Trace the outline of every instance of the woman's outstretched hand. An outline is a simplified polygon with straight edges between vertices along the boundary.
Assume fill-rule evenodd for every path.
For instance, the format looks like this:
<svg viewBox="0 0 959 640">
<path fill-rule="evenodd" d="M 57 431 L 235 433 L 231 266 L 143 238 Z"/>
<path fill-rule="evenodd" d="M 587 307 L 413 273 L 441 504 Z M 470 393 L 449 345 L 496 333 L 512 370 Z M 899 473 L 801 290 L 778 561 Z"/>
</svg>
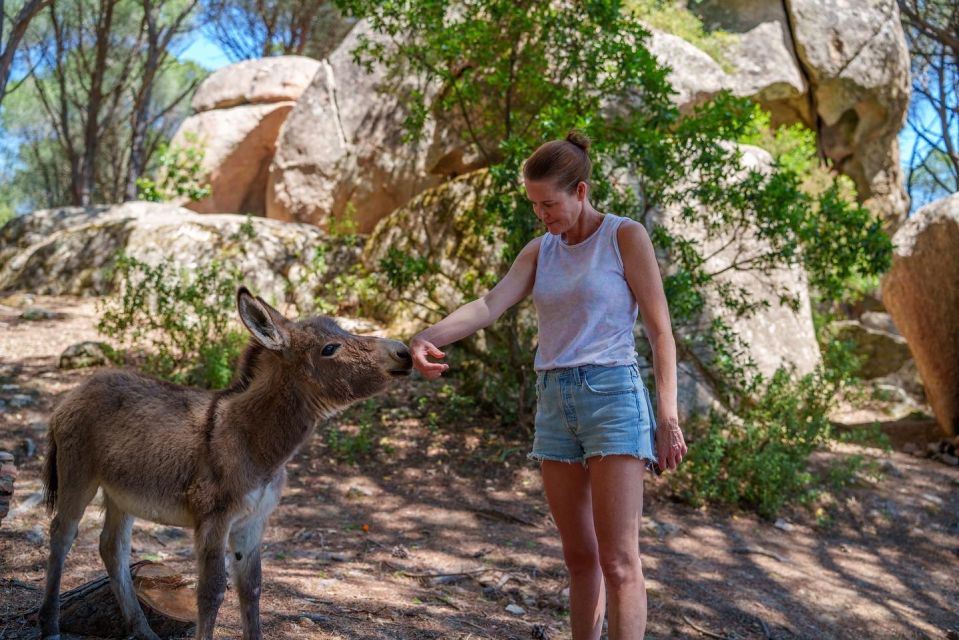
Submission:
<svg viewBox="0 0 959 640">
<path fill-rule="evenodd" d="M 688 449 L 677 418 L 672 419 L 662 420 L 656 430 L 656 442 L 659 465 L 662 470 L 675 470 L 686 454 Z"/>
<path fill-rule="evenodd" d="M 419 337 L 414 337 L 410 343 L 410 349 L 412 356 L 414 368 L 422 374 L 424 378 L 431 380 L 438 378 L 442 373 L 448 369 L 449 365 L 444 363 L 428 361 L 427 356 L 435 358 L 444 358 L 445 354 L 433 344 Z"/>
</svg>

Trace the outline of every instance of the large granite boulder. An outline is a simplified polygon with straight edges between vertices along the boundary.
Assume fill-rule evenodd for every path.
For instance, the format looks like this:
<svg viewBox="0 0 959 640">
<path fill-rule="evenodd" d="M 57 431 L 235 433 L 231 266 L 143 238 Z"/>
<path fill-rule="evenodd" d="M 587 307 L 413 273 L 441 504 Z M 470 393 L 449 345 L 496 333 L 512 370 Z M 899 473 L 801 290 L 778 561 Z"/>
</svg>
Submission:
<svg viewBox="0 0 959 640">
<path fill-rule="evenodd" d="M 177 203 L 200 213 L 247 213 L 263 216 L 266 210 L 265 199 L 269 167 L 275 153 L 277 140 L 282 126 L 296 101 L 320 68 L 320 61 L 300 56 L 280 56 L 269 58 L 243 61 L 221 68 L 204 80 L 194 96 L 192 104 L 196 113 L 184 120 L 171 141 L 173 147 L 187 148 L 196 146 L 204 151 L 202 163 L 203 173 L 199 178 L 210 183 L 212 194 L 199 201 L 181 200 Z"/>
<path fill-rule="evenodd" d="M 822 360 L 815 334 L 805 272 L 800 268 L 779 268 L 767 274 L 748 268 L 730 268 L 734 262 L 745 262 L 766 252 L 769 247 L 748 230 L 732 230 L 727 234 L 713 234 L 709 237 L 704 226 L 683 219 L 681 206 L 651 210 L 651 226 L 663 226 L 672 234 L 695 240 L 706 260 L 702 267 L 708 272 L 719 274 L 716 279 L 717 284 L 735 291 L 742 289 L 752 301 L 767 300 L 769 306 L 745 317 L 738 317 L 719 303 L 718 297 L 711 294 L 706 305 L 703 321 L 706 325 L 717 317 L 723 319 L 742 341 L 746 351 L 744 355 L 754 362 L 758 371 L 768 377 L 780 366 L 795 365 L 797 374 L 810 373 Z M 773 161 L 767 152 L 756 147 L 741 145 L 743 170 L 767 171 Z M 690 353 L 700 363 L 689 371 L 695 380 L 702 380 L 703 362 L 708 367 L 711 354 L 703 350 Z M 780 292 L 785 292 L 799 301 L 796 310 L 780 301 Z M 667 274 L 672 267 L 662 255 L 664 260 L 663 269 Z M 736 175 L 731 175 L 730 180 L 738 179 Z"/>
<path fill-rule="evenodd" d="M 783 3 L 760 0 L 704 0 L 686 5 L 702 19 L 707 30 L 720 29 L 731 36 L 720 40 L 723 66 L 690 50 L 695 46 L 655 34 L 649 46 L 660 61 L 673 67 L 670 79 L 679 91 L 676 102 L 683 113 L 725 88 L 735 95 L 753 98 L 772 114 L 773 126 L 801 122 L 817 132 L 823 154 L 834 162 L 834 167 L 854 180 L 860 199 L 886 220 L 887 228 L 894 230 L 905 216 L 909 206 L 902 184 L 897 136 L 905 117 L 910 94 L 909 55 L 895 0 L 858 0 L 838 3 L 831 0 L 793 0 Z"/>
<path fill-rule="evenodd" d="M 383 274 L 382 261 L 392 256 L 407 255 L 431 265 L 433 286 L 425 287 L 416 282 L 404 291 L 386 290 L 380 302 L 378 319 L 385 321 L 400 335 L 409 335 L 438 320 L 465 302 L 462 287 L 465 283 L 474 283 L 478 293 L 486 292 L 490 277 L 495 281 L 502 271 L 499 258 L 503 245 L 499 238 L 491 242 L 475 232 L 472 215 L 479 211 L 482 190 L 490 185 L 488 174 L 484 169 L 457 178 L 424 192 L 380 222 L 367 241 L 362 258 L 364 264 L 370 272 Z"/>
<path fill-rule="evenodd" d="M 316 74 L 320 67 L 320 61 L 303 56 L 287 55 L 241 61 L 221 68 L 209 75 L 198 88 L 192 99 L 191 105 L 195 113 L 217 109 L 223 109 L 246 104 L 288 102 L 297 100 Z"/>
<path fill-rule="evenodd" d="M 693 44 L 677 36 L 653 30 L 647 45 L 659 62 L 672 68 L 668 78 L 678 93 L 673 99 L 682 113 L 690 113 L 694 107 L 713 97 L 723 89 L 727 89 L 736 96 L 753 98 L 775 113 L 783 103 L 787 104 L 805 94 L 808 88 L 793 46 L 783 4 L 749 0 L 724 0 L 697 5 L 697 10 L 706 13 L 705 20 L 711 24 L 720 24 L 731 33 L 722 48 L 722 65 Z M 795 116 L 791 114 L 789 121 L 795 121 Z"/>
<path fill-rule="evenodd" d="M 279 103 L 247 105 L 201 112 L 184 120 L 171 142 L 173 147 L 188 147 L 195 144 L 203 148 L 203 179 L 211 185 L 211 195 L 198 201 L 183 201 L 183 206 L 199 213 L 248 213 L 260 216 L 265 214 L 265 198 L 269 166 L 275 152 L 277 138 L 283 123 L 295 104 L 288 101 Z"/>
<path fill-rule="evenodd" d="M 269 174 L 266 207 L 267 217 L 325 225 L 331 218 L 340 219 L 350 213 L 361 232 L 369 232 L 379 220 L 406 203 L 419 193 L 451 177 L 469 172 L 482 164 L 462 146 L 456 127 L 427 118 L 422 142 L 404 141 L 404 121 L 408 115 L 400 106 L 396 93 L 413 89 L 412 84 L 397 86 L 381 66 L 375 64 L 369 73 L 352 58 L 361 36 L 377 37 L 366 23 L 361 21 L 331 55 L 323 61 L 320 71 L 298 101 L 283 129 Z M 388 81 L 391 90 L 382 91 Z"/>
<path fill-rule="evenodd" d="M 332 278 L 350 268 L 358 260 L 358 250 L 351 244 L 331 237 L 317 227 L 230 214 L 201 215 L 170 204 L 131 202 L 120 205 L 83 208 L 76 207 L 42 210 L 11 220 L 0 231 L 4 249 L 0 250 L 0 290 L 15 289 L 44 294 L 101 295 L 114 291 L 112 268 L 120 251 L 147 264 L 165 263 L 177 270 L 192 271 L 217 259 L 225 269 L 239 269 L 247 286 L 267 299 L 295 304 L 301 311 L 312 310 L 315 297 Z"/>
<path fill-rule="evenodd" d="M 667 78 L 677 93 L 671 99 L 683 114 L 691 113 L 695 107 L 707 101 L 728 86 L 728 77 L 725 70 L 714 59 L 691 43 L 675 35 L 651 29 L 651 36 L 646 40 L 647 47 L 660 64 L 670 67 L 670 71 Z"/>
<path fill-rule="evenodd" d="M 886 218 L 888 227 L 894 229 L 906 215 L 909 203 L 903 190 L 897 137 L 906 116 L 910 94 L 910 57 L 895 0 L 860 0 L 856 2 L 839 3 L 828 0 L 790 0 L 787 4 L 796 49 L 812 88 L 810 99 L 822 148 L 838 169 L 853 179 L 861 197 L 872 209 Z"/>
<path fill-rule="evenodd" d="M 909 346 L 924 384 L 927 398 L 942 429 L 951 436 L 959 432 L 959 193 L 924 206 L 905 222 L 893 238 L 895 249 L 892 268 L 884 277 L 882 283 L 883 302 Z"/>
</svg>

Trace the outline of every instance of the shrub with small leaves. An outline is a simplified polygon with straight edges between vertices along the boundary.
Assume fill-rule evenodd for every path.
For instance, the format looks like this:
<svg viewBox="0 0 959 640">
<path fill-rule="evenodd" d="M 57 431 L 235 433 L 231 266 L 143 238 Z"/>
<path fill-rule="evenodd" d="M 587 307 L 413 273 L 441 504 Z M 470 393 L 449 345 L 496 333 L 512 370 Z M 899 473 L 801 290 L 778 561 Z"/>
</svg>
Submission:
<svg viewBox="0 0 959 640">
<path fill-rule="evenodd" d="M 157 151 L 157 164 L 153 178 L 144 177 L 138 178 L 136 182 L 141 199 L 154 202 L 169 201 L 186 196 L 190 201 L 202 200 L 212 194 L 212 189 L 203 167 L 204 149 L 195 135 L 186 134 L 186 146 L 173 146 L 161 143 Z"/>
<path fill-rule="evenodd" d="M 342 416 L 341 420 L 325 423 L 324 441 L 329 451 L 336 460 L 352 465 L 369 456 L 376 450 L 379 440 L 379 433 L 382 423 L 379 417 L 380 411 L 379 403 L 374 399 L 369 399 L 353 408 Z"/>
<path fill-rule="evenodd" d="M 823 364 L 811 373 L 797 378 L 791 369 L 781 368 L 768 380 L 762 393 L 752 402 L 742 406 L 738 415 L 733 417 L 712 411 L 706 416 L 699 416 L 684 426 L 689 442 L 689 453 L 669 480 L 676 494 L 693 505 L 715 502 L 737 505 L 755 510 L 764 517 L 773 518 L 786 503 L 806 501 L 817 489 L 817 480 L 808 470 L 809 457 L 815 450 L 825 447 L 834 436 L 832 426 L 827 416 L 840 392 L 855 382 L 852 373 L 858 364 L 849 344 L 834 341 L 825 351 Z M 829 480 L 834 487 L 844 484 L 851 476 L 849 464 L 841 460 Z"/>
<path fill-rule="evenodd" d="M 115 272 L 119 293 L 100 304 L 97 329 L 100 333 L 118 341 L 128 349 L 134 348 L 142 352 L 144 370 L 159 377 L 178 383 L 221 389 L 231 381 L 236 361 L 248 338 L 235 319 L 235 294 L 240 282 L 240 274 L 228 270 L 219 262 L 213 261 L 191 273 L 175 271 L 165 262 L 154 266 L 122 254 L 116 261 Z"/>
</svg>

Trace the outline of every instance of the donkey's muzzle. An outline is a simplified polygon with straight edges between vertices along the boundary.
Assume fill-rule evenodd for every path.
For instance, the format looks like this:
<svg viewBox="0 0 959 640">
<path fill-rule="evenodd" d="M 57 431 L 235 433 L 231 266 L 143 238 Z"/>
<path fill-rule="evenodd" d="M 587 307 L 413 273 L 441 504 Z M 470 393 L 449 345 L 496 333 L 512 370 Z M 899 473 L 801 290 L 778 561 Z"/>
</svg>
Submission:
<svg viewBox="0 0 959 640">
<path fill-rule="evenodd" d="M 410 374 L 412 369 L 412 356 L 408 349 L 403 343 L 396 341 L 390 341 L 388 348 L 390 357 L 396 365 L 389 370 L 392 376 L 406 376 Z"/>
</svg>

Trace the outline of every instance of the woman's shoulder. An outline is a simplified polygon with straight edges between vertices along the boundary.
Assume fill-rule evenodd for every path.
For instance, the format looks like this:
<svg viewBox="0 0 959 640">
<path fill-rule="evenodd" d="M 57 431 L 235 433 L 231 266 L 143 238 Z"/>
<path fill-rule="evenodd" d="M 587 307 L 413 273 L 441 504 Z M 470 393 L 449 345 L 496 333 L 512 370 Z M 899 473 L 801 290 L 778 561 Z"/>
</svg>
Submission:
<svg viewBox="0 0 959 640">
<path fill-rule="evenodd" d="M 532 239 L 521 249 L 514 262 L 518 262 L 522 260 L 529 260 L 535 266 L 538 261 L 539 252 L 543 239 L 542 235 Z"/>
<path fill-rule="evenodd" d="M 628 258 L 637 255 L 648 249 L 652 249 L 652 244 L 648 231 L 642 223 L 630 218 L 623 217 L 616 231 L 617 242 L 619 250 L 624 257 Z"/>
<path fill-rule="evenodd" d="M 625 238 L 648 235 L 645 226 L 637 220 L 623 216 L 617 216 L 614 214 L 606 214 L 614 217 L 613 222 L 616 226 L 616 233 L 619 240 L 621 241 Z"/>
</svg>

